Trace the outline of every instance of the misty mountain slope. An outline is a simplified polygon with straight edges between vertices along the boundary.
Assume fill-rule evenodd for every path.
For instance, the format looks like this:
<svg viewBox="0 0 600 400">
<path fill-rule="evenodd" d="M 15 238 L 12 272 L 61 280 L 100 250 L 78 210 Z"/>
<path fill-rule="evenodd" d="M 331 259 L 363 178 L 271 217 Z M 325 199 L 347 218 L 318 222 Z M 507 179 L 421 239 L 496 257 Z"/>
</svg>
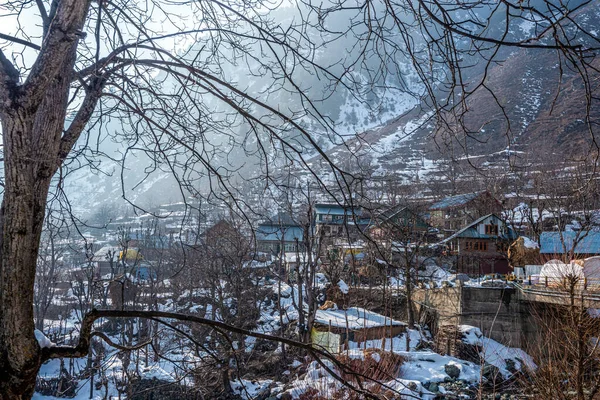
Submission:
<svg viewBox="0 0 600 400">
<path fill-rule="evenodd" d="M 224 76 L 245 91 L 292 114 L 299 113 L 299 121 L 332 161 L 346 169 L 381 176 L 393 175 L 409 180 L 434 175 L 449 157 L 476 159 L 478 164 L 505 163 L 508 158 L 547 149 L 557 154 L 578 154 L 587 151 L 591 139 L 586 125 L 585 94 L 581 80 L 566 64 L 559 65 L 555 52 L 511 48 L 501 50 L 495 63 L 490 65 L 485 81 L 492 93 L 479 89 L 468 97 L 465 124 L 471 133 L 470 138 L 451 136 L 437 125 L 437 116 L 422 101 L 423 89 L 410 61 L 399 54 L 385 67 L 398 73 L 381 75 L 377 84 L 368 87 L 371 75 L 382 68 L 378 59 L 368 59 L 351 73 L 352 81 L 365 83 L 360 90 L 352 92 L 341 84 L 333 90 L 319 75 L 298 68 L 296 79 L 307 96 L 314 99 L 319 111 L 331 121 L 336 132 L 328 131 L 311 114 L 302 112 L 306 105 L 300 96 L 285 86 L 274 86 L 271 75 L 257 73 L 260 68 L 251 62 L 232 62 L 221 66 Z M 123 195 L 140 205 L 147 206 L 181 201 L 183 196 L 167 165 L 157 165 L 140 154 L 128 158 L 121 181 L 121 167 L 118 162 L 104 161 L 100 168 L 107 173 L 99 173 L 83 167 L 66 178 L 64 189 L 81 213 L 89 213 L 105 201 L 124 204 Z M 243 136 L 244 126 L 239 126 L 240 137 L 229 138 L 207 130 L 213 147 L 222 152 L 211 159 L 215 166 L 226 166 L 235 171 L 234 179 L 240 182 L 264 173 L 265 163 L 274 171 L 287 169 L 276 149 L 267 150 L 268 161 L 256 157 L 257 140 Z M 299 147 L 310 168 L 327 178 L 329 169 L 298 131 L 288 130 L 285 138 Z M 317 50 L 315 62 L 325 65 L 334 65 L 341 56 L 340 49 L 351 46 L 354 38 L 350 36 Z M 596 1 L 579 10 L 578 22 L 593 34 L 600 25 L 600 6 Z M 484 63 L 473 59 L 464 61 L 471 66 L 465 70 L 468 90 L 484 79 Z M 523 23 L 511 27 L 510 39 L 519 40 L 532 33 L 535 24 Z M 294 18 L 283 8 L 275 13 L 282 23 Z M 207 180 L 196 179 L 196 190 L 208 189 Z M 207 100 L 207 108 L 217 114 L 223 109 Z M 600 111 L 596 107 L 589 110 L 592 122 L 596 121 Z M 119 143 L 112 143 L 106 153 L 118 151 Z M 345 22 L 341 16 L 337 22 L 341 27 Z M 444 97 L 442 85 L 437 95 Z M 559 84 L 560 68 L 564 76 Z M 453 119 L 448 115 L 440 115 L 447 120 Z M 301 163 L 294 163 L 302 171 Z M 596 59 L 593 66 L 600 66 Z"/>
</svg>

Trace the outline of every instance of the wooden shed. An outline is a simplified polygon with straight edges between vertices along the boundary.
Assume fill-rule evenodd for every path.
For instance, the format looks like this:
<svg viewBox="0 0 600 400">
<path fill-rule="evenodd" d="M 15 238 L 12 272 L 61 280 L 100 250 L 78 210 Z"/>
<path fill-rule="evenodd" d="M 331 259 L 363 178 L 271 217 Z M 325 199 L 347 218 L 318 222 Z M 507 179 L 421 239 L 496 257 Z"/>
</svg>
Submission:
<svg viewBox="0 0 600 400">
<path fill-rule="evenodd" d="M 345 310 L 334 308 L 323 310 L 317 310 L 311 335 L 313 345 L 322 347 L 333 353 L 337 353 L 341 352 L 348 341 L 360 343 L 369 340 L 376 340 L 398 336 L 406 331 L 406 323 L 394 320 L 388 317 L 365 309 L 356 307 L 352 307 Z"/>
</svg>

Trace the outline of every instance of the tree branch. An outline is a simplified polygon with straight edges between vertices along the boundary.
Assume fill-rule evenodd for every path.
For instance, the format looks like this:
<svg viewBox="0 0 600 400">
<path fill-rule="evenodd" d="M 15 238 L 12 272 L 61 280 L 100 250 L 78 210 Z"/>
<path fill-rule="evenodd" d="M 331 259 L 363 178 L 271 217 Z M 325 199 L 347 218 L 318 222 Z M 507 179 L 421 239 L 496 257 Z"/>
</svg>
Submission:
<svg viewBox="0 0 600 400">
<path fill-rule="evenodd" d="M 77 141 L 88 122 L 93 114 L 97 104 L 100 98 L 107 79 L 105 75 L 92 78 L 90 84 L 86 89 L 86 95 L 78 111 L 73 120 L 62 136 L 60 143 L 57 163 L 55 167 L 57 168 L 62 164 Z"/>
<path fill-rule="evenodd" d="M 50 24 L 37 58 L 22 88 L 22 98 L 26 107 L 36 108 L 42 100 L 49 85 L 64 66 L 64 61 L 71 53 L 76 51 L 76 47 L 80 37 L 84 35 L 82 31 L 90 6 L 90 0 L 81 1 L 73 0 L 60 1 Z"/>
<path fill-rule="evenodd" d="M 134 346 L 124 346 L 114 342 L 104 333 L 97 331 L 93 331 L 90 337 L 95 337 L 95 336 L 99 337 L 111 346 L 119 350 L 126 351 L 132 351 L 140 349 L 148 345 L 152 342 L 151 339 L 140 343 Z"/>
<path fill-rule="evenodd" d="M 49 27 L 50 21 L 47 11 L 43 2 L 43 0 L 36 0 L 36 3 L 42 20 L 43 26 L 43 33 L 44 33 L 43 37 L 45 37 Z"/>
<path fill-rule="evenodd" d="M 40 46 L 29 41 L 16 37 L 6 34 L 0 33 L 0 39 L 6 40 L 14 43 L 24 45 L 24 46 L 32 48 L 36 50 L 40 50 L 41 48 Z"/>
</svg>

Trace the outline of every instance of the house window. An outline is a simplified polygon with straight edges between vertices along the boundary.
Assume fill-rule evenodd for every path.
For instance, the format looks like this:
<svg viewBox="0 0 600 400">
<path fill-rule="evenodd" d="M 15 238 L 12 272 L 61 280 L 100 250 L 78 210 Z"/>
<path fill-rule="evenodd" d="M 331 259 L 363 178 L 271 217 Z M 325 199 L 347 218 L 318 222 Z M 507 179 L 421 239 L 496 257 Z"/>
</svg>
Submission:
<svg viewBox="0 0 600 400">
<path fill-rule="evenodd" d="M 468 241 L 466 242 L 465 243 L 465 251 L 487 251 L 488 249 L 488 242 L 486 241 Z"/>
<path fill-rule="evenodd" d="M 485 234 L 488 235 L 493 236 L 497 236 L 498 234 L 498 225 L 490 224 L 486 224 L 485 227 Z"/>
<path fill-rule="evenodd" d="M 288 244 L 286 243 L 284 247 L 285 248 L 285 252 L 292 252 L 296 250 L 294 244 Z"/>
</svg>

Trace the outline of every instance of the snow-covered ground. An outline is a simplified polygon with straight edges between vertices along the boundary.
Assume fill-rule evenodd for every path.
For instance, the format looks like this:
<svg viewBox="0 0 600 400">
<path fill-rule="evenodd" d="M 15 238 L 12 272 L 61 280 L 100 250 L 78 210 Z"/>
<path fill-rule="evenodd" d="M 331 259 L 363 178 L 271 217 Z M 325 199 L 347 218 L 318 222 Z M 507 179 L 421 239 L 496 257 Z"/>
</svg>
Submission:
<svg viewBox="0 0 600 400">
<path fill-rule="evenodd" d="M 486 379 L 482 377 L 483 365 L 491 365 L 498 369 L 504 379 L 509 379 L 517 370 L 536 368 L 533 360 L 522 350 L 507 347 L 482 335 L 478 328 L 460 325 L 465 343 L 480 348 L 480 363 L 458 359 L 454 356 L 438 354 L 433 349 L 430 332 L 414 329 L 392 338 L 352 342 L 336 357 L 342 360 L 380 366 L 387 376 L 376 378 L 377 382 L 366 386 L 379 391 L 375 386 L 380 386 L 399 395 L 428 399 L 455 390 L 451 385 L 459 381 L 467 385 L 478 385 Z M 123 353 L 102 342 L 98 343 L 104 348 L 101 362 L 103 386 L 94 388 L 92 399 L 118 397 L 125 375 L 192 386 L 197 383 L 189 376 L 190 369 L 201 365 L 209 354 L 197 348 L 187 340 L 182 340 L 167 329 L 156 332 L 164 358 L 155 359 L 151 350 L 145 348 L 131 354 L 131 363 L 124 363 Z M 326 398 L 335 396 L 347 389 L 319 363 L 311 359 L 292 358 L 279 376 L 232 376 L 231 388 L 246 400 L 266 393 L 271 396 L 286 393 L 294 398 L 318 393 Z M 259 287 L 270 289 L 271 297 L 280 301 L 263 301 L 255 330 L 262 333 L 277 335 L 289 325 L 294 328 L 298 318 L 299 292 L 297 286 L 266 278 L 260 278 Z M 377 320 L 378 314 L 361 308 L 350 308 L 346 311 L 334 308 L 318 311 L 323 323 L 328 324 L 331 318 L 345 327 L 347 323 L 354 329 L 390 324 L 390 319 L 382 316 L 382 321 Z M 211 304 L 196 303 L 196 299 L 209 296 L 205 289 L 183 290 L 175 297 L 160 296 L 159 310 L 185 312 L 206 316 L 211 314 Z M 73 310 L 59 321 L 46 320 L 46 336 L 41 332 L 35 333 L 41 346 L 52 346 L 61 337 L 77 337 L 82 312 Z M 90 395 L 90 380 L 83 373 L 88 359 L 77 359 L 69 369 L 79 380 L 74 399 L 87 399 Z M 444 269 L 430 265 L 425 272 L 436 287 L 453 278 Z M 257 338 L 247 337 L 241 347 L 239 341 L 233 341 L 233 348 L 260 357 Z M 42 367 L 39 376 L 45 379 L 61 376 L 60 360 L 51 360 Z M 323 274 L 317 276 L 317 289 L 324 290 L 329 283 Z M 121 332 L 106 333 L 117 344 L 124 338 Z M 346 296 L 350 289 L 341 279 L 336 285 Z M 34 398 L 38 400 L 52 400 L 56 398 L 37 393 Z M 341 373 L 329 360 L 323 359 L 323 363 L 337 373 Z M 280 357 L 282 349 L 277 345 L 272 352 Z M 350 318 L 339 317 L 338 313 L 346 313 Z M 215 312 L 216 319 L 222 319 L 221 313 Z M 353 324 L 354 319 L 366 319 Z M 140 326 L 134 326 L 134 334 Z M 97 372 L 96 383 L 100 379 Z"/>
<path fill-rule="evenodd" d="M 476 363 L 459 359 L 452 356 L 439 354 L 429 349 L 419 349 L 428 335 L 416 330 L 411 330 L 401 336 L 384 340 L 372 340 L 361 343 L 350 342 L 349 348 L 340 355 L 351 359 L 381 363 L 381 369 L 386 370 L 397 371 L 396 376 L 391 376 L 380 382 L 385 390 L 390 390 L 402 398 L 433 399 L 451 390 L 444 387 L 456 381 L 477 386 L 487 379 L 481 375 L 486 365 L 497 367 L 504 379 L 510 379 L 516 371 L 535 368 L 535 362 L 521 349 L 507 347 L 482 335 L 479 328 L 463 325 L 459 329 L 464 335 L 464 342 L 481 349 L 481 363 Z M 305 374 L 297 377 L 285 391 L 295 399 L 311 394 L 315 396 L 320 395 L 327 398 L 337 396 L 345 390 L 344 386 L 315 360 L 309 363 Z M 389 358 L 383 356 L 386 352 L 400 357 L 401 365 L 399 369 L 389 368 Z M 336 368 L 330 361 L 323 361 L 327 367 L 337 372 Z M 410 337 L 408 352 L 406 348 L 406 337 Z M 373 389 L 378 385 L 370 385 L 371 389 L 378 390 L 382 388 Z"/>
</svg>

